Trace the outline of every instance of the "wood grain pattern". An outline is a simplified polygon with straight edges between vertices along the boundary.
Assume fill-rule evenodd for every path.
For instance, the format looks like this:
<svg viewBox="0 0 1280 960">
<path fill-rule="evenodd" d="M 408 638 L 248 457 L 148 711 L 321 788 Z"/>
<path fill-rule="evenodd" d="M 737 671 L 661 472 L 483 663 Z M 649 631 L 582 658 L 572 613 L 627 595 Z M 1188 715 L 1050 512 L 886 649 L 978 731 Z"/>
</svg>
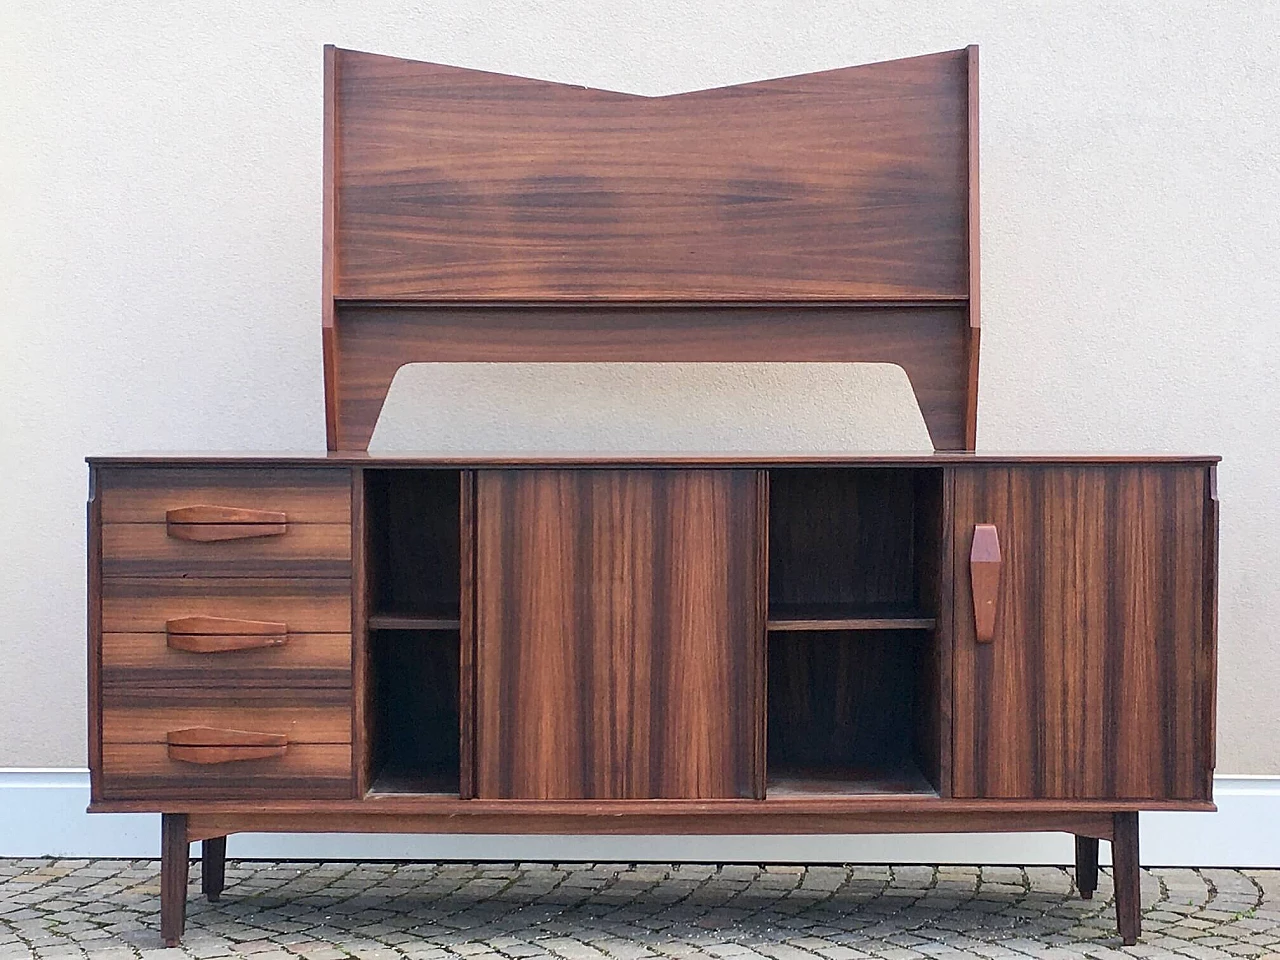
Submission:
<svg viewBox="0 0 1280 960">
<path fill-rule="evenodd" d="M 103 743 L 165 743 L 171 731 L 195 728 L 254 730 L 286 736 L 289 743 L 350 743 L 350 692 L 342 688 L 304 688 L 280 692 L 252 690 L 242 692 L 217 688 L 168 689 L 111 687 L 103 691 Z"/>
<path fill-rule="evenodd" d="M 1005 572 L 993 644 L 976 644 L 969 584 L 957 582 L 954 622 L 954 787 L 956 796 L 1007 797 L 1206 799 L 1211 752 L 1204 713 L 1212 698 L 1205 670 L 1205 603 L 1205 467 L 1156 465 L 1124 467 L 955 467 L 954 529 L 957 571 L 967 581 L 967 543 L 974 523 L 995 523 L 1000 530 Z"/>
<path fill-rule="evenodd" d="M 365 473 L 369 558 L 370 617 L 427 616 L 458 620 L 460 596 L 460 474 L 458 470 L 370 470 Z"/>
<path fill-rule="evenodd" d="M 322 282 L 321 299 L 322 321 L 322 354 L 327 448 L 338 448 L 336 399 L 338 395 L 338 362 L 335 323 L 337 184 L 337 101 L 338 53 L 334 44 L 324 46 L 323 91 L 322 206 Z"/>
<path fill-rule="evenodd" d="M 210 504 L 198 504 L 166 510 L 166 522 L 169 526 L 206 525 L 261 525 L 274 527 L 286 525 L 289 517 L 282 511 L 251 509 L 241 507 Z"/>
<path fill-rule="evenodd" d="M 352 778 L 357 796 L 364 796 L 372 781 L 373 748 L 372 743 L 375 732 L 372 728 L 370 676 L 371 656 L 368 616 L 370 612 L 369 537 L 365 470 L 360 468 L 352 471 L 352 564 L 351 601 L 352 633 L 349 653 L 353 699 L 351 716 Z M 326 46 L 326 85 L 328 81 L 332 49 Z"/>
<path fill-rule="evenodd" d="M 264 648 L 250 648 L 214 655 L 206 655 L 170 646 L 164 633 L 106 633 L 102 639 L 102 687 L 127 685 L 189 687 L 197 685 L 216 687 L 280 689 L 295 687 L 351 686 L 351 635 L 336 633 L 290 633 L 286 644 Z"/>
<path fill-rule="evenodd" d="M 868 469 L 801 469 L 772 471 L 770 484 L 769 559 L 770 620 L 929 620 L 922 610 L 921 559 L 936 551 L 940 501 L 935 493 L 943 478 L 939 471 Z M 925 550 L 917 550 L 917 527 L 934 530 L 934 540 Z"/>
<path fill-rule="evenodd" d="M 288 735 L 258 731 L 205 727 L 196 727 L 170 731 L 166 737 L 169 759 L 180 762 L 207 765 L 241 762 L 283 756 L 288 752 Z"/>
<path fill-rule="evenodd" d="M 167 813 L 162 816 L 161 833 L 161 937 L 167 947 L 177 947 L 185 928 L 185 913 L 189 867 L 189 837 L 187 831 L 187 816 L 180 814 Z"/>
<path fill-rule="evenodd" d="M 1137 812 L 1124 812 L 1114 814 L 1112 848 L 1114 889 L 1117 923 L 1122 942 L 1126 946 L 1136 945 L 1141 934 L 1141 884 L 1138 817 Z"/>
<path fill-rule="evenodd" d="M 212 467 L 189 463 L 174 463 L 171 457 L 167 465 L 127 470 L 103 468 L 99 476 L 104 524 L 135 523 L 165 524 L 170 510 L 211 504 L 249 510 L 264 510 L 287 515 L 289 523 L 331 523 L 350 524 L 350 471 L 339 467 L 300 467 L 295 470 L 240 468 L 229 462 L 226 467 Z"/>
<path fill-rule="evenodd" d="M 978 391 L 981 333 L 980 316 L 981 268 L 980 190 L 979 79 L 979 50 L 977 44 L 966 47 L 967 115 L 967 192 L 968 322 L 966 361 L 968 384 L 966 399 L 964 450 L 976 449 L 978 409 Z"/>
<path fill-rule="evenodd" d="M 763 624 L 755 619 L 757 580 L 755 565 L 759 477 L 755 471 L 480 471 L 477 475 L 476 666 L 477 670 L 476 793 L 483 798 L 751 797 L 756 784 L 757 673 L 761 668 Z"/>
<path fill-rule="evenodd" d="M 256 812 L 276 814 L 391 815 L 418 815 L 456 818 L 506 816 L 507 833 L 518 833 L 522 819 L 546 817 L 647 817 L 654 826 L 668 819 L 693 818 L 728 821 L 775 815 L 802 817 L 916 815 L 932 818 L 953 814 L 960 818 L 973 814 L 995 817 L 1006 814 L 1012 821 L 1023 814 L 1069 816 L 1106 814 L 1107 833 L 1071 832 L 1110 839 L 1111 814 L 1128 811 L 1182 811 L 1213 812 L 1218 808 L 1210 801 L 1157 800 L 963 799 L 921 795 L 810 796 L 757 799 L 747 798 L 640 800 L 574 800 L 462 799 L 448 795 L 388 795 L 371 798 L 314 801 L 295 799 L 262 800 L 253 805 Z M 244 813 L 244 805 L 233 799 L 189 799 L 168 808 L 186 813 Z M 94 803 L 91 812 L 140 812 L 150 809 L 143 800 Z"/>
<path fill-rule="evenodd" d="M 310 832 L 484 834 L 621 835 L 661 834 L 666 835 L 832 835 L 837 834 L 1055 831 L 1111 838 L 1112 814 L 1059 811 L 943 811 L 937 799 L 917 801 L 920 808 L 930 804 L 934 810 L 863 811 L 846 802 L 846 809 L 804 814 L 776 810 L 774 801 L 753 802 L 733 815 L 707 815 L 661 809 L 670 805 L 648 803 L 644 813 L 598 810 L 588 813 L 551 809 L 506 813 L 486 808 L 482 801 L 453 801 L 463 812 L 451 815 L 404 812 L 403 798 L 382 798 L 360 804 L 361 810 L 342 813 L 297 810 L 287 813 L 236 810 L 190 813 L 192 839 L 238 832 Z M 207 802 L 204 807 L 227 806 Z M 877 798 L 856 798 L 859 803 Z"/>
<path fill-rule="evenodd" d="M 477 595 L 476 570 L 477 523 L 476 516 L 476 475 L 474 471 L 462 471 L 460 477 L 459 537 L 460 543 L 459 697 L 459 795 L 463 800 L 476 797 L 476 714 L 477 710 L 476 663 L 476 599 Z"/>
<path fill-rule="evenodd" d="M 967 290 L 968 55 L 963 50 L 653 99 L 338 49 L 333 123 L 336 129 L 336 295 L 347 298 L 450 298 L 751 299 L 963 296 Z"/>
<path fill-rule="evenodd" d="M 197 765 L 170 759 L 166 742 L 149 743 L 104 743 L 103 796 L 109 800 L 142 800 L 149 810 L 172 809 L 181 801 L 231 800 L 243 809 L 246 803 L 256 808 L 262 801 L 295 798 L 311 802 L 352 797 L 351 748 L 348 743 L 314 744 L 292 742 L 284 755 L 229 764 Z"/>
<path fill-rule="evenodd" d="M 351 572 L 351 528 L 348 523 L 290 524 L 286 532 L 276 536 L 218 540 L 174 539 L 164 524 L 136 523 L 105 524 L 102 533 L 103 571 L 106 576 L 184 577 L 244 576 L 265 577 L 349 577 Z"/>
<path fill-rule="evenodd" d="M 726 467 L 784 468 L 850 466 L 941 467 L 949 465 L 1015 465 L 1198 464 L 1209 466 L 1222 461 L 1218 455 L 1177 453 L 1094 453 L 1065 451 L 1032 453 L 984 452 L 945 450 L 926 452 L 729 452 L 687 451 L 643 452 L 588 450 L 552 452 L 521 452 L 501 451 L 462 453 L 377 453 L 348 449 L 339 451 L 286 452 L 269 454 L 239 453 L 126 454 L 86 457 L 91 468 L 153 468 L 165 465 L 186 470 L 198 467 L 219 467 L 225 469 L 303 468 L 324 465 L 330 467 L 454 469 L 628 468 L 647 467 L 721 468 Z"/>
<path fill-rule="evenodd" d="M 284 622 L 290 632 L 350 634 L 351 628 L 350 581 L 340 579 L 304 578 L 276 579 L 221 578 L 202 579 L 117 577 L 103 580 L 103 629 L 108 632 L 130 633 L 149 632 L 163 633 L 169 620 L 179 617 L 208 616 Z"/>
<path fill-rule="evenodd" d="M 226 653 L 249 649 L 283 646 L 288 640 L 288 629 L 286 623 L 214 617 L 181 617 L 166 621 L 166 645 L 172 649 L 201 654 Z"/>
<path fill-rule="evenodd" d="M 885 791 L 876 785 L 920 781 L 916 689 L 925 658 L 930 654 L 928 633 L 881 632 L 793 633 L 771 635 L 768 647 L 768 796 L 774 796 L 780 780 L 806 780 L 815 783 L 807 790 L 834 793 Z M 910 792 L 918 787 L 902 785 L 897 792 Z"/>
<path fill-rule="evenodd" d="M 102 618 L 101 614 L 102 598 L 101 594 L 102 574 L 101 500 L 98 494 L 99 469 L 91 466 L 89 474 L 89 488 L 86 506 L 86 533 L 87 555 L 86 571 L 87 657 L 86 671 L 87 687 L 87 753 L 90 771 L 91 800 L 102 798 L 101 783 L 102 764 L 101 747 L 101 702 L 103 654 Z"/>
<path fill-rule="evenodd" d="M 964 410 L 968 379 L 964 364 L 967 330 L 964 307 L 953 304 L 918 304 L 894 306 L 774 304 L 763 306 L 704 305 L 484 306 L 458 304 L 445 306 L 348 304 L 340 306 L 336 325 L 343 372 L 338 381 L 338 446 L 345 450 L 366 450 L 395 372 L 409 362 L 598 362 L 699 361 L 740 362 L 870 362 L 898 364 L 907 374 L 935 448 L 958 450 L 965 444 Z"/>
<path fill-rule="evenodd" d="M 1201 734 L 1208 748 L 1208 759 L 1204 766 L 1201 794 L 1206 797 L 1212 796 L 1214 770 L 1216 766 L 1216 703 L 1217 679 L 1219 508 L 1216 464 L 1208 467 L 1205 488 L 1204 537 L 1204 587 L 1205 595 L 1203 613 L 1204 642 L 1200 646 L 1200 660 L 1197 668 L 1202 679 L 1200 711 Z"/>
</svg>

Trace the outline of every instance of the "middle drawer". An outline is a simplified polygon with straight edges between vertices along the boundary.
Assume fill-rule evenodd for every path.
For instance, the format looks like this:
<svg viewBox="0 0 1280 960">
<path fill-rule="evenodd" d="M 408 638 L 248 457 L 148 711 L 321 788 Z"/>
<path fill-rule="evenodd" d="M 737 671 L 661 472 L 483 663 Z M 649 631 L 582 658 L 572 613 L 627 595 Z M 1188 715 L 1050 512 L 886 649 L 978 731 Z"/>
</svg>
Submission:
<svg viewBox="0 0 1280 960">
<path fill-rule="evenodd" d="M 303 578 L 211 578 L 207 579 L 181 578 L 105 577 L 102 584 L 102 629 L 104 633 L 167 633 L 189 629 L 180 622 L 196 618 L 217 618 L 281 624 L 285 633 L 350 633 L 352 624 L 351 580 L 347 579 Z"/>
<path fill-rule="evenodd" d="M 102 637 L 102 683 L 105 689 L 134 685 L 186 687 L 204 686 L 240 689 L 280 690 L 289 687 L 350 687 L 353 662 L 350 633 L 288 633 L 270 636 L 237 634 L 230 631 L 244 629 L 233 621 L 224 632 L 170 637 L 168 633 L 104 633 Z M 193 637 L 207 642 L 200 646 L 187 642 Z M 260 645 L 249 645 L 245 642 L 265 641 Z"/>
<path fill-rule="evenodd" d="M 338 523 L 290 524 L 282 535 L 213 540 L 186 539 L 173 536 L 165 523 L 108 523 L 102 527 L 102 569 L 104 576 L 197 577 L 249 576 L 256 577 L 309 577 L 346 578 L 351 575 L 351 525 Z"/>
</svg>

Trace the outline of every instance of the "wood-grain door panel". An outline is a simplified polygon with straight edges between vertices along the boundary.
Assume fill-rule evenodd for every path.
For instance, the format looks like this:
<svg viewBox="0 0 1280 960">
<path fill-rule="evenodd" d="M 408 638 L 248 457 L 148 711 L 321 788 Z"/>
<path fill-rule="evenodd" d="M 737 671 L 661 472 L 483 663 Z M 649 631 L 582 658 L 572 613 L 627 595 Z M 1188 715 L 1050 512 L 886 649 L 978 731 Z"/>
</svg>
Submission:
<svg viewBox="0 0 1280 960">
<path fill-rule="evenodd" d="M 759 563 L 761 475 L 755 470 L 516 470 L 477 472 L 476 796 L 488 798 L 607 799 L 751 797 L 760 791 L 763 623 Z"/>
<path fill-rule="evenodd" d="M 1214 601 L 1210 577 L 1215 539 L 1209 472 L 1203 465 L 1080 465 L 955 467 L 954 795 L 958 797 L 1035 798 L 1208 799 L 1211 791 L 1214 636 L 1209 611 Z M 969 555 L 977 524 L 995 525 L 1000 557 L 993 641 L 977 642 Z"/>
</svg>

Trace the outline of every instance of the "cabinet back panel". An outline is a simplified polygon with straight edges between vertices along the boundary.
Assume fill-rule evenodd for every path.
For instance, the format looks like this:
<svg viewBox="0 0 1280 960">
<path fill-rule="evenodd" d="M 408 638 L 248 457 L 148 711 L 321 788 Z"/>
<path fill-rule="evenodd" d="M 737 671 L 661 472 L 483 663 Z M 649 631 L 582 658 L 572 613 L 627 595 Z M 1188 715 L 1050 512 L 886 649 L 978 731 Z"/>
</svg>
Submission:
<svg viewBox="0 0 1280 960">
<path fill-rule="evenodd" d="M 787 612 L 801 615 L 904 614 L 911 612 L 932 613 L 936 603 L 940 471 L 862 468 L 773 470 L 770 475 L 769 544 L 769 605 L 772 618 Z"/>
<path fill-rule="evenodd" d="M 458 792 L 460 756 L 459 703 L 459 639 L 457 631 L 370 631 L 373 701 L 371 707 L 375 714 L 373 789 L 400 793 L 405 785 L 417 784 L 422 792 Z"/>
<path fill-rule="evenodd" d="M 897 766 L 915 755 L 913 718 L 917 707 L 917 677 L 925 647 L 925 634 L 909 631 L 872 631 L 864 632 L 813 632 L 771 636 L 769 644 L 768 673 L 768 761 L 771 770 L 781 767 L 820 768 L 881 768 Z"/>
<path fill-rule="evenodd" d="M 458 614 L 460 598 L 460 473 L 453 470 L 369 470 L 365 475 L 369 537 L 370 586 L 373 612 L 387 614 Z"/>
</svg>

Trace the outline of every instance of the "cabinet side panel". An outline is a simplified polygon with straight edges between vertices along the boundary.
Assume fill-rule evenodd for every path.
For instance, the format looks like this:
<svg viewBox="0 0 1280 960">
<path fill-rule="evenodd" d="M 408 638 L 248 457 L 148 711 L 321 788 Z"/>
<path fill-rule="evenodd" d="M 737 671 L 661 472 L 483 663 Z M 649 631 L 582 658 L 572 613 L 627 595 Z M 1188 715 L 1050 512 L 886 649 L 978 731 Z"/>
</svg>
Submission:
<svg viewBox="0 0 1280 960">
<path fill-rule="evenodd" d="M 90 770 L 91 798 L 95 801 L 102 798 L 101 697 L 102 613 L 101 532 L 102 528 L 101 503 L 98 493 L 98 470 L 90 467 L 87 509 L 87 682 L 88 762 Z"/>
<path fill-rule="evenodd" d="M 1064 467 L 977 467 L 955 469 L 955 701 L 954 782 L 957 797 L 1204 799 L 1206 755 L 1202 717 L 1204 674 L 1204 468 L 1160 465 Z M 968 559 L 975 523 L 994 523 L 998 529 L 1002 566 L 994 642 L 976 642 Z"/>
<path fill-rule="evenodd" d="M 756 576 L 758 497 L 756 471 L 540 470 L 536 471 L 479 471 L 476 482 L 476 791 L 478 797 L 547 799 L 752 796 L 755 790 L 756 698 L 760 652 Z"/>
<path fill-rule="evenodd" d="M 370 646 L 367 627 L 369 610 L 368 553 L 368 524 L 366 514 L 365 474 L 361 467 L 351 470 L 351 501 L 352 523 L 350 532 L 352 563 L 351 602 L 352 625 L 351 642 L 353 780 L 356 797 L 363 796 L 373 781 L 373 752 L 376 734 L 373 724 L 376 711 L 372 709 L 370 683 Z"/>
<path fill-rule="evenodd" d="M 1205 549 L 1204 566 L 1205 590 L 1203 615 L 1204 621 L 1204 635 L 1201 647 L 1201 713 L 1198 728 L 1203 738 L 1207 759 L 1202 772 L 1202 789 L 1204 797 L 1211 798 L 1213 773 L 1216 766 L 1216 711 L 1217 675 L 1219 511 L 1216 466 L 1209 466 L 1205 478 Z"/>
</svg>

